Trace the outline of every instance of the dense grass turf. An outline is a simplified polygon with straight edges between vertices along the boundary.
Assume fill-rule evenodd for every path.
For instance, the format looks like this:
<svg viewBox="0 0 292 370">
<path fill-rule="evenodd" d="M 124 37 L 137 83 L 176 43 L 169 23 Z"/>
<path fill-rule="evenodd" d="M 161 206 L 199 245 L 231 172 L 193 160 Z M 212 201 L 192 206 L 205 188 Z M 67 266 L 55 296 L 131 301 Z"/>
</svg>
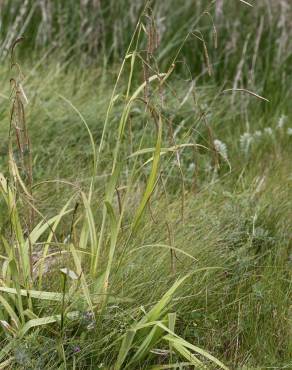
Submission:
<svg viewBox="0 0 292 370">
<path fill-rule="evenodd" d="M 42 8 L 32 7 L 28 0 L 21 8 L 18 2 L 3 5 L 2 45 L 6 47 L 23 22 L 10 22 L 19 13 L 25 20 L 30 8 L 32 13 L 26 25 L 30 40 L 15 46 L 15 59 L 22 67 L 9 69 L 9 58 L 2 52 L 0 104 L 0 158 L 1 170 L 0 231 L 1 284 L 0 309 L 2 350 L 0 367 L 14 369 L 177 369 L 202 368 L 259 369 L 292 367 L 291 276 L 291 133 L 291 32 L 288 2 L 260 4 L 252 8 L 240 1 L 234 6 L 210 6 L 201 23 L 197 21 L 204 8 L 201 1 L 191 14 L 192 2 L 184 1 L 181 6 L 166 7 L 166 2 L 158 2 L 139 19 L 136 33 L 124 60 L 122 56 L 133 34 L 142 3 L 122 18 L 126 1 L 115 2 L 107 8 L 97 2 L 101 40 L 96 44 L 95 33 L 85 42 L 70 22 L 81 25 L 80 9 L 84 12 L 84 33 L 95 21 L 84 2 L 79 10 L 70 2 L 60 2 L 59 9 L 51 7 L 51 21 L 40 16 Z M 152 35 L 161 32 L 160 46 L 154 51 Z M 27 125 L 29 132 L 32 159 L 24 133 Z M 60 44 L 59 49 L 48 53 L 52 41 Z M 45 35 L 41 32 L 45 26 L 53 32 Z M 218 48 L 214 49 L 214 33 L 218 38 Z M 61 18 L 66 33 L 59 31 Z"/>
</svg>

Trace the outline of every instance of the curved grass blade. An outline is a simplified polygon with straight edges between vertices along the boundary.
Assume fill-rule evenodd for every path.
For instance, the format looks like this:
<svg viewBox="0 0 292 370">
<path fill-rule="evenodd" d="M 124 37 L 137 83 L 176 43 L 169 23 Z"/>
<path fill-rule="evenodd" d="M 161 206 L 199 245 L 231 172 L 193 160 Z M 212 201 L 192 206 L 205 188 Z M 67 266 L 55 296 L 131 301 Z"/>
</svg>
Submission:
<svg viewBox="0 0 292 370">
<path fill-rule="evenodd" d="M 47 325 L 53 323 L 58 322 L 62 319 L 60 314 L 57 315 L 49 316 L 42 318 L 34 319 L 29 321 L 24 325 L 20 331 L 20 336 L 23 337 L 30 329 Z M 71 320 L 75 320 L 79 318 L 80 316 L 80 312 L 78 311 L 75 311 L 67 313 L 66 317 Z"/>
</svg>

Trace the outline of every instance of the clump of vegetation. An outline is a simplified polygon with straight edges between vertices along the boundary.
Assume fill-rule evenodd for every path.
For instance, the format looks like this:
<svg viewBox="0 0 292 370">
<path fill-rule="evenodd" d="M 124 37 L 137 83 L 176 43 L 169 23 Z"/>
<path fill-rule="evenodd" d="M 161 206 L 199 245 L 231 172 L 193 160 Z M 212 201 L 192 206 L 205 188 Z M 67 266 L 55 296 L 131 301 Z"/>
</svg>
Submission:
<svg viewBox="0 0 292 370">
<path fill-rule="evenodd" d="M 291 36 L 287 0 L 257 4 L 240 0 L 234 3 L 191 1 L 176 2 L 82 1 L 78 5 L 69 1 L 29 1 L 1 3 L 1 53 L 4 89 L 1 93 L 0 128 L 3 139 L 1 146 L 0 209 L 1 260 L 0 309 L 1 338 L 0 367 L 15 369 L 220 369 L 288 368 L 292 365 L 291 288 L 291 194 L 289 169 L 291 130 L 289 98 L 291 91 Z M 36 54 L 39 62 L 31 66 Z"/>
</svg>

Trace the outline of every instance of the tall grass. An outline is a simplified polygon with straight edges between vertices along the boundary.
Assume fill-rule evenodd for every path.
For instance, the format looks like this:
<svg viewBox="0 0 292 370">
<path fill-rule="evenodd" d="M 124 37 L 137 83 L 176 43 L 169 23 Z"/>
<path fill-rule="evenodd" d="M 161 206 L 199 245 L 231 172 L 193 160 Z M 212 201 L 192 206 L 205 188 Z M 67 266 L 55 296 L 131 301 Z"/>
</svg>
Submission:
<svg viewBox="0 0 292 370">
<path fill-rule="evenodd" d="M 212 51 L 211 63 L 223 63 L 224 68 L 215 70 L 216 77 L 220 79 L 220 74 L 228 78 L 240 72 L 239 63 L 243 55 L 251 64 L 250 78 L 256 78 L 255 69 L 260 70 L 275 67 L 283 58 L 290 43 L 290 36 L 291 29 L 289 19 L 291 9 L 288 0 L 259 2 L 251 1 L 252 9 L 238 0 L 231 2 L 215 1 L 211 7 L 205 1 L 175 1 L 171 0 L 167 2 L 159 1 L 151 2 L 156 23 L 157 36 L 162 45 L 159 51 L 159 60 L 170 60 L 188 31 L 196 29 L 202 31 L 201 35 L 210 49 L 215 37 L 218 41 L 220 47 Z M 63 1 L 53 2 L 42 0 L 30 1 L 32 0 L 20 1 L 1 1 L 1 37 L 3 41 L 1 47 L 1 58 L 8 54 L 14 40 L 18 37 L 27 35 L 27 39 L 23 49 L 30 52 L 36 48 L 62 49 L 67 48 L 69 55 L 82 56 L 87 59 L 90 55 L 101 62 L 105 59 L 120 62 L 129 43 L 144 5 L 144 1 L 140 0 L 133 2 L 128 0 L 114 1 L 81 1 L 77 3 L 72 1 Z M 199 40 L 195 38 L 191 38 L 184 48 L 184 61 L 190 62 L 194 71 L 201 71 L 204 57 Z M 259 48 L 264 44 L 268 47 L 267 60 L 262 56 L 258 59 Z M 245 43 L 249 46 L 246 52 L 241 48 Z"/>
<path fill-rule="evenodd" d="M 234 52 L 242 36 L 229 31 L 223 16 L 225 9 L 231 17 L 236 9 L 219 2 L 209 5 L 198 1 L 195 18 L 181 15 L 190 12 L 192 2 L 185 2 L 173 12 L 162 2 L 151 4 L 119 2 L 106 3 L 81 1 L 79 7 L 70 2 L 25 1 L 2 4 L 2 30 L 9 29 L 2 45 L 2 55 L 12 47 L 12 64 L 18 73 L 12 80 L 11 136 L 9 142 L 9 166 L 0 177 L 3 212 L 1 223 L 1 323 L 3 330 L 2 366 L 14 368 L 155 368 L 227 368 L 219 358 L 234 366 L 276 365 L 280 358 L 284 366 L 289 366 L 291 351 L 291 327 L 288 321 L 291 286 L 289 279 L 289 243 L 287 215 L 289 191 L 282 186 L 288 156 L 285 150 L 288 137 L 286 129 L 276 123 L 267 132 L 258 124 L 262 139 L 243 139 L 230 124 L 239 120 L 249 138 L 254 136 L 250 126 L 249 111 L 256 119 L 271 119 L 267 100 L 282 100 L 271 117 L 280 119 L 287 107 L 287 81 L 271 96 L 268 88 L 273 80 L 271 69 L 277 58 L 284 61 L 276 70 L 284 77 L 289 53 L 284 52 L 288 24 L 284 0 L 278 7 L 269 2 L 264 9 L 271 13 L 268 24 L 261 17 L 261 4 L 251 10 L 247 2 L 238 2 L 244 14 L 259 21 L 258 33 L 250 49 L 250 37 L 247 33 L 242 52 Z M 38 86 L 42 62 L 24 77 L 14 50 L 22 47 L 14 42 L 21 28 L 31 35 L 31 46 L 51 44 L 69 50 L 61 66 L 45 72 L 46 76 Z M 97 78 L 91 76 L 97 71 L 91 68 L 86 78 L 100 83 L 101 103 L 81 91 L 82 77 L 75 77 L 66 61 L 71 52 L 74 57 L 102 55 L 107 61 L 121 61 L 113 91 L 109 91 L 104 72 Z M 46 147 L 31 154 L 26 123 L 42 117 L 46 113 L 46 137 L 50 122 L 55 121 L 60 131 L 52 129 L 60 144 L 52 147 L 58 152 L 47 159 Z M 213 75 L 218 83 L 232 76 L 230 92 L 225 86 L 199 89 L 191 71 L 185 81 L 189 63 L 196 54 L 202 62 L 202 76 Z M 44 173 L 39 172 L 38 163 L 55 162 L 66 144 L 73 157 L 60 166 L 62 179 L 54 178 L 58 165 L 51 163 Z M 225 52 L 216 77 L 216 39 L 222 42 L 235 36 L 229 53 Z M 81 107 L 91 107 L 98 103 L 104 118 L 101 127 L 96 127 L 96 119 L 88 120 Z M 275 40 L 284 48 L 277 53 L 272 49 L 269 67 L 259 52 L 261 43 L 270 41 L 275 49 Z M 168 24 L 179 26 L 178 20 L 187 20 L 180 33 L 164 29 L 159 18 L 164 11 Z M 277 170 L 281 185 L 273 181 L 274 165 L 264 166 L 270 158 L 281 158 L 283 167 Z M 46 194 L 42 187 L 58 191 L 63 203 L 49 204 L 56 199 L 55 194 Z M 267 336 L 261 346 L 256 334 L 261 329 Z M 122 59 L 121 52 L 125 47 L 120 32 L 128 43 L 126 54 Z M 122 17 L 121 12 L 127 9 L 134 13 L 131 17 Z M 257 84 L 256 73 L 269 75 Z M 213 123 L 221 120 L 229 125 L 227 129 Z M 82 150 L 76 155 L 78 134 Z M 197 50 L 194 54 L 187 49 L 194 43 Z M 52 97 L 55 82 L 60 92 Z M 276 217 L 273 204 L 275 200 L 279 203 Z M 81 124 L 76 132 L 72 122 Z M 279 24 L 273 17 L 283 16 Z M 224 63 L 232 70 L 225 73 Z M 40 197 L 48 197 L 42 206 Z M 273 32 L 264 36 L 271 25 Z M 36 138 L 36 133 L 31 129 L 31 137 Z M 81 50 L 76 52 L 75 40 Z M 67 191 L 57 190 L 66 185 Z M 263 346 L 265 354 L 258 353 Z"/>
</svg>

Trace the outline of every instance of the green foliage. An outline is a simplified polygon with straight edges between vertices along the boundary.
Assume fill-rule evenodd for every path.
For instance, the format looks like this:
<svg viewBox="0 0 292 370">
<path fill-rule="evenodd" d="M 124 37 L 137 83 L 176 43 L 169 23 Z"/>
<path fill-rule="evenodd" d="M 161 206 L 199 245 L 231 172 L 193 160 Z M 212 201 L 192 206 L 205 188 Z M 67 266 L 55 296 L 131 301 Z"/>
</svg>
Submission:
<svg viewBox="0 0 292 370">
<path fill-rule="evenodd" d="M 1 72 L 0 113 L 1 152 L 0 198 L 0 316 L 2 349 L 0 353 L 0 368 L 25 369 L 135 369 L 242 368 L 291 367 L 292 348 L 291 313 L 291 194 L 288 171 L 291 154 L 290 79 L 289 70 L 291 33 L 286 1 L 258 3 L 252 8 L 244 1 L 228 2 L 180 1 L 153 1 L 145 4 L 141 1 L 56 1 L 26 1 L 1 2 L 1 58 L 8 56 L 6 49 L 15 47 L 13 70 Z M 28 127 L 33 150 L 32 157 L 33 178 L 28 175 L 25 145 L 16 141 L 23 134 L 18 124 Z M 12 96 L 10 130 L 6 140 L 9 97 Z M 15 43 L 15 38 L 25 31 L 30 40 Z M 11 95 L 8 81 L 11 76 L 13 82 Z M 101 66 L 94 67 L 95 57 Z M 31 66 L 36 55 L 39 62 Z M 25 60 L 19 67 L 20 56 Z M 57 55 L 51 48 L 58 48 Z"/>
</svg>

